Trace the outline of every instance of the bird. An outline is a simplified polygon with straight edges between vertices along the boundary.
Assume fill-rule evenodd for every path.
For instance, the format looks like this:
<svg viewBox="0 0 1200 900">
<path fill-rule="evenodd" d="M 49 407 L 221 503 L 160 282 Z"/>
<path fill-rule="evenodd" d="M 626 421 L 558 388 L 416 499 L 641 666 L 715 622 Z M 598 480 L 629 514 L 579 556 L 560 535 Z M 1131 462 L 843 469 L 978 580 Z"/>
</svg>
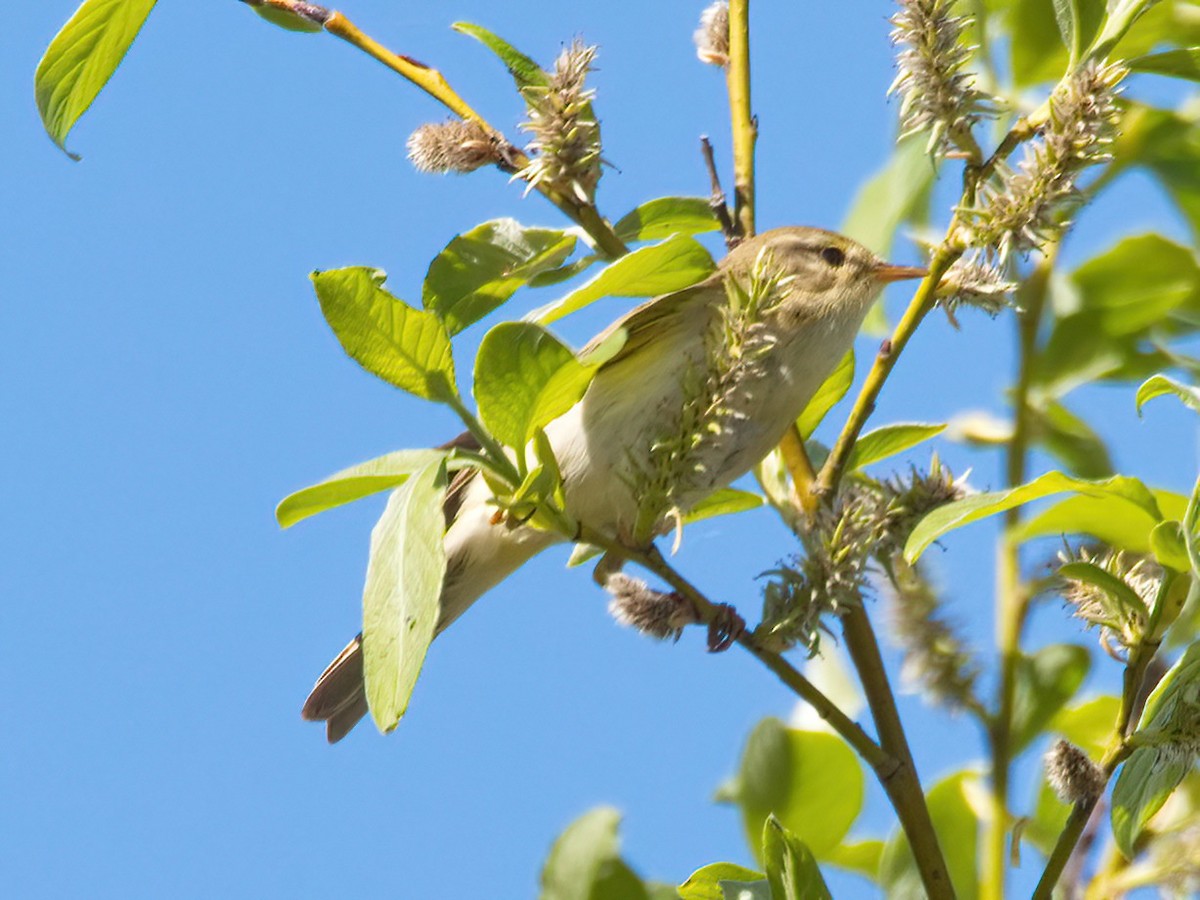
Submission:
<svg viewBox="0 0 1200 900">
<path fill-rule="evenodd" d="M 650 538 L 667 531 L 669 514 L 682 512 L 746 473 L 775 447 L 852 344 L 868 310 L 889 282 L 925 277 L 925 268 L 891 264 L 849 237 L 815 227 L 793 226 L 769 230 L 735 245 L 710 276 L 693 286 L 650 299 L 610 325 L 584 348 L 581 357 L 602 346 L 620 347 L 599 366 L 581 399 L 544 429 L 561 473 L 566 513 L 623 546 L 646 541 L 647 504 L 654 502 Z M 500 521 L 487 480 L 464 468 L 449 482 L 443 504 L 446 566 L 436 633 L 440 634 L 483 595 L 536 554 L 565 538 L 553 532 Z M 361 634 L 355 637 L 319 676 L 301 711 L 304 720 L 324 722 L 329 743 L 340 741 L 367 712 Z M 440 449 L 478 448 L 471 435 L 461 435 Z"/>
</svg>

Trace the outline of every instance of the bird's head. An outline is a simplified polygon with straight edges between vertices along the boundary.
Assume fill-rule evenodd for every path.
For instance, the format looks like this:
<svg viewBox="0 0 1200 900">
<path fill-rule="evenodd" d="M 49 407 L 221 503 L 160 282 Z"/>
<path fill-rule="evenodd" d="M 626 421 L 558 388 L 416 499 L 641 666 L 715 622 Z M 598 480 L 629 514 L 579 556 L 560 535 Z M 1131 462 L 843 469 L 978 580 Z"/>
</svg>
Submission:
<svg viewBox="0 0 1200 900">
<path fill-rule="evenodd" d="M 894 281 L 925 277 L 926 270 L 919 267 L 895 265 L 886 262 L 858 242 L 839 234 L 813 227 L 792 226 L 770 230 L 740 244 L 729 253 L 721 265 L 722 272 L 740 280 L 747 279 L 759 265 L 769 266 L 777 275 L 786 278 L 786 307 L 799 317 L 851 316 L 861 318 L 886 284 Z"/>
</svg>

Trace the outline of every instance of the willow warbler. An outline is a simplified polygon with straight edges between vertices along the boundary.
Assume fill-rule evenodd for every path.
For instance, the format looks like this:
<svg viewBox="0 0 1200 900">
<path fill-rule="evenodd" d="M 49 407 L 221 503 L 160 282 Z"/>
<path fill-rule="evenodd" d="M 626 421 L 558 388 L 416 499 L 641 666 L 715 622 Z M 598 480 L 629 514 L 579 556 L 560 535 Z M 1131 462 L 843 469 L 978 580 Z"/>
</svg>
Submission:
<svg viewBox="0 0 1200 900">
<path fill-rule="evenodd" d="M 854 340 L 865 314 L 888 282 L 924 276 L 924 269 L 889 264 L 845 236 L 810 227 L 784 227 L 752 238 L 732 249 L 712 276 L 692 287 L 652 299 L 618 320 L 588 346 L 599 346 L 618 333 L 624 339 L 618 351 L 600 366 L 581 400 L 545 428 L 561 472 L 567 512 L 578 522 L 625 545 L 646 541 L 647 509 L 651 520 L 650 534 L 661 533 L 669 511 L 680 513 L 747 472 L 777 444 Z M 563 539 L 558 534 L 499 521 L 487 481 L 466 469 L 452 481 L 444 501 L 446 570 L 441 597 L 439 634 L 483 594 L 544 548 Z M 304 719 L 325 721 L 330 743 L 340 740 L 367 712 L 360 636 L 353 639 L 321 675 L 301 711 Z M 466 435 L 446 446 L 471 445 Z"/>
</svg>

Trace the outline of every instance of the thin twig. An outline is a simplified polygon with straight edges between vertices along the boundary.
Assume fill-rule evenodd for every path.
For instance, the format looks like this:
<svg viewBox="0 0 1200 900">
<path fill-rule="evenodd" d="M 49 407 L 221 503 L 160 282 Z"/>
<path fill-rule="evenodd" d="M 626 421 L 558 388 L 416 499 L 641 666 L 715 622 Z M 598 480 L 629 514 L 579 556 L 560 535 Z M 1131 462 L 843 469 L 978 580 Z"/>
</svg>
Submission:
<svg viewBox="0 0 1200 900">
<path fill-rule="evenodd" d="M 736 226 L 731 216 L 716 167 L 712 145 L 707 136 L 701 136 L 701 150 L 710 179 L 711 190 L 710 199 L 710 206 L 721 227 L 727 249 L 731 250 L 741 242 Z"/>
</svg>

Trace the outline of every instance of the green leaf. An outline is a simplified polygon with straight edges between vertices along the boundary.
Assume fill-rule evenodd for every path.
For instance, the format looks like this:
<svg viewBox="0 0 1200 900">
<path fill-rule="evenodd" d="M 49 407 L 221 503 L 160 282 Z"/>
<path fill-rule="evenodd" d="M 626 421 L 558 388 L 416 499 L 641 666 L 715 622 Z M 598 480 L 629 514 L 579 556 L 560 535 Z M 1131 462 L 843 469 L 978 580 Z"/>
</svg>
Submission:
<svg viewBox="0 0 1200 900">
<path fill-rule="evenodd" d="M 908 539 L 905 549 L 905 557 L 910 563 L 915 562 L 932 543 L 947 533 L 968 524 L 1056 493 L 1071 491 L 1097 497 L 1113 497 L 1124 501 L 1129 505 L 1150 515 L 1156 522 L 1163 518 L 1152 493 L 1138 479 L 1118 475 L 1102 481 L 1091 481 L 1072 477 L 1053 470 L 1026 484 L 1011 489 L 972 495 L 937 508 L 922 519 Z"/>
<path fill-rule="evenodd" d="M 852 348 L 843 357 L 835 368 L 825 380 L 807 404 L 797 421 L 797 428 L 806 441 L 832 408 L 845 396 L 853 382 L 855 371 L 855 360 Z"/>
<path fill-rule="evenodd" d="M 1138 56 L 1125 61 L 1131 70 L 1137 72 L 1157 74 L 1194 81 L 1200 81 L 1200 46 Z"/>
<path fill-rule="evenodd" d="M 765 822 L 762 839 L 762 855 L 765 862 L 767 878 L 773 900 L 832 900 L 830 894 L 811 851 L 802 841 L 784 827 L 775 816 L 771 814 Z"/>
<path fill-rule="evenodd" d="M 764 498 L 758 494 L 733 488 L 728 487 L 717 490 L 691 508 L 684 517 L 685 525 L 705 519 L 747 511 L 761 507 L 764 503 Z"/>
<path fill-rule="evenodd" d="M 1138 388 L 1135 400 L 1137 411 L 1141 416 L 1143 405 L 1150 400 L 1160 396 L 1171 394 L 1181 401 L 1186 407 L 1196 412 L 1200 412 L 1200 389 L 1179 382 L 1164 375 L 1155 375 L 1148 379 Z"/>
<path fill-rule="evenodd" d="M 708 251 L 694 239 L 686 235 L 676 235 L 659 243 L 635 250 L 613 262 L 582 286 L 562 298 L 535 311 L 525 318 L 542 325 L 547 325 L 581 309 L 601 298 L 608 296 L 635 297 L 649 297 L 684 289 L 712 274 L 715 265 Z"/>
<path fill-rule="evenodd" d="M 1155 559 L 1165 567 L 1180 572 L 1187 572 L 1192 568 L 1186 540 L 1180 521 L 1168 520 L 1158 524 L 1150 533 L 1150 546 Z"/>
<path fill-rule="evenodd" d="M 1047 724 L 1078 691 L 1090 667 L 1090 655 L 1085 647 L 1068 644 L 1046 646 L 1031 655 L 1022 654 L 1017 661 L 1015 672 L 1016 679 L 1011 729 L 1013 753 L 1018 753 L 1040 734 Z"/>
<path fill-rule="evenodd" d="M 276 518 L 282 528 L 287 528 L 310 516 L 401 485 L 414 473 L 446 458 L 449 454 L 443 450 L 402 450 L 393 452 L 342 470 L 316 484 L 293 493 L 284 498 L 276 508 Z"/>
<path fill-rule="evenodd" d="M 1178 112 L 1158 109 L 1130 102 L 1112 149 L 1117 164 L 1142 166 L 1158 179 L 1191 226 L 1194 235 L 1200 234 L 1200 114 L 1200 109 L 1186 106 Z"/>
<path fill-rule="evenodd" d="M 75 160 L 78 156 L 66 150 L 65 140 L 77 121 L 90 106 L 119 66 L 158 0 L 85 0 L 51 42 L 37 67 L 34 80 L 36 102 L 44 127 L 57 146 Z"/>
<path fill-rule="evenodd" d="M 730 785 L 728 795 L 741 809 L 748 844 L 758 854 L 765 821 L 772 813 L 821 859 L 840 844 L 861 810 L 864 794 L 864 775 L 857 756 L 839 737 L 829 733 L 788 729 L 778 719 L 768 718 L 760 722 L 751 733 L 743 753 L 738 773 Z"/>
<path fill-rule="evenodd" d="M 1063 0 L 1048 3 L 1044 0 L 1014 0 L 1009 11 L 1010 45 L 1012 71 L 1017 84 L 1022 87 L 1048 81 L 1057 81 L 1066 71 L 1074 48 L 1085 48 L 1089 46 L 1105 17 L 1105 0 L 1064 0 L 1073 8 L 1065 13 L 1068 21 L 1064 22 Z M 1081 55 L 1076 51 L 1074 59 Z"/>
<path fill-rule="evenodd" d="M 253 11 L 265 20 L 277 26 L 289 31 L 301 33 L 315 33 L 323 31 L 323 25 L 318 21 L 288 10 L 266 5 L 257 5 L 251 0 L 245 0 Z"/>
<path fill-rule="evenodd" d="M 527 228 L 512 219 L 499 219 L 484 223 L 454 238 L 430 264 L 423 287 L 423 306 L 443 318 L 450 334 L 455 334 L 487 315 L 508 300 L 514 292 L 540 273 L 556 268 L 574 251 L 576 236 L 555 229 Z"/>
<path fill-rule="evenodd" d="M 1034 439 L 1056 457 L 1076 476 L 1092 479 L 1113 475 L 1113 465 L 1107 449 L 1099 435 L 1083 420 L 1057 401 L 1051 400 L 1040 408 L 1030 408 L 1030 425 Z"/>
<path fill-rule="evenodd" d="M 620 857 L 617 831 L 621 816 L 614 808 L 601 807 L 588 812 L 570 825 L 555 841 L 542 871 L 540 900 L 647 900 L 647 893 L 639 878 Z"/>
<path fill-rule="evenodd" d="M 649 201 L 635 208 L 620 219 L 612 228 L 623 243 L 662 239 L 677 233 L 689 235 L 720 230 L 720 224 L 716 218 L 709 199 L 700 197 L 661 197 Z"/>
<path fill-rule="evenodd" d="M 453 24 L 452 29 L 474 38 L 482 43 L 496 55 L 504 64 L 520 90 L 533 86 L 546 86 L 549 82 L 547 74 L 530 58 L 505 41 L 483 27 L 470 23 L 461 21 Z"/>
<path fill-rule="evenodd" d="M 1200 270 L 1192 250 L 1155 233 L 1126 237 L 1109 249 L 1080 266 L 1071 276 L 1079 292 L 1083 311 L 1094 316 L 1102 332 L 1111 336 L 1141 334 L 1183 305 L 1195 308 L 1200 300 Z"/>
<path fill-rule="evenodd" d="M 368 267 L 351 267 L 315 273 L 311 276 L 324 315 L 345 351 L 368 371 L 389 383 L 419 397 L 440 401 L 455 394 L 455 375 L 450 342 L 444 323 L 433 313 L 414 309 L 384 290 L 385 273 Z"/>
<path fill-rule="evenodd" d="M 876 839 L 847 843 L 843 843 L 828 854 L 826 858 L 828 862 L 841 868 L 856 872 L 873 881 L 878 881 L 879 869 L 885 842 Z"/>
<path fill-rule="evenodd" d="M 732 881 L 721 882 L 722 895 L 725 900 L 773 900 L 769 882 L 765 878 L 759 881 L 750 882 Z"/>
<path fill-rule="evenodd" d="M 365 688 L 369 709 L 377 727 L 386 734 L 395 728 L 405 711 L 439 618 L 441 590 L 446 567 L 443 541 L 444 521 L 442 508 L 446 483 L 444 462 L 437 460 L 412 475 L 401 487 L 394 491 L 383 514 L 373 530 L 363 601 L 363 660 Z"/>
<path fill-rule="evenodd" d="M 1012 534 L 1019 542 L 1046 535 L 1087 534 L 1115 547 L 1141 554 L 1151 553 L 1150 535 L 1159 520 L 1142 508 L 1130 505 L 1126 500 L 1117 496 L 1091 496 L 1080 494 L 1058 502 L 1020 525 Z M 1164 519 L 1181 519 L 1187 506 L 1187 497 L 1167 491 L 1151 490 Z"/>
<path fill-rule="evenodd" d="M 504 322 L 494 327 L 485 335 L 476 357 L 474 391 L 482 422 L 494 436 L 510 447 L 522 449 L 534 432 L 565 412 L 581 398 L 595 370 L 581 364 L 571 350 L 540 326 L 527 322 Z"/>
<path fill-rule="evenodd" d="M 1123 765 L 1113 792 L 1111 820 L 1114 837 L 1118 847 L 1127 858 L 1133 859 L 1134 845 L 1148 821 L 1163 805 L 1174 790 L 1196 763 L 1196 730 L 1200 723 L 1200 641 L 1192 644 L 1149 696 L 1134 739 L 1142 738 L 1142 743 Z"/>
<path fill-rule="evenodd" d="M 897 229 L 906 222 L 923 220 L 928 203 L 929 193 L 936 174 L 936 167 L 926 151 L 926 138 L 920 134 L 900 140 L 886 164 L 859 189 L 843 222 L 841 231 L 884 257 L 891 251 Z"/>
<path fill-rule="evenodd" d="M 947 426 L 943 423 L 894 423 L 871 431 L 859 438 L 854 447 L 847 463 L 847 470 L 853 471 L 903 452 L 941 433 Z"/>
<path fill-rule="evenodd" d="M 767 877 L 763 874 L 732 863 L 721 862 L 705 866 L 692 873 L 684 883 L 678 886 L 677 890 L 680 900 L 724 900 L 725 895 L 722 890 L 721 883 L 733 881 L 742 882 L 762 881 Z"/>
<path fill-rule="evenodd" d="M 978 892 L 977 857 L 979 817 L 968 799 L 968 785 L 976 776 L 967 772 L 958 772 L 942 780 L 927 792 L 927 806 L 944 855 L 955 894 L 962 898 L 976 897 Z M 900 900 L 925 896 L 920 878 L 908 840 L 898 828 L 887 841 L 880 864 L 880 882 L 889 898 Z"/>
</svg>

